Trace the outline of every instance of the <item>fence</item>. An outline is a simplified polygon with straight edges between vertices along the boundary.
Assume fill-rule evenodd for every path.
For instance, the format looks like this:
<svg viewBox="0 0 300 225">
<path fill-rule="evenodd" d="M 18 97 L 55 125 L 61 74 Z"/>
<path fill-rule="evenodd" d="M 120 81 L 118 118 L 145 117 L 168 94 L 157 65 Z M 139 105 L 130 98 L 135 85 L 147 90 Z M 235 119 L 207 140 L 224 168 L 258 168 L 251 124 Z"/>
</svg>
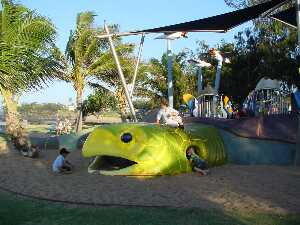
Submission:
<svg viewBox="0 0 300 225">
<path fill-rule="evenodd" d="M 205 94 L 207 95 L 202 95 L 198 97 L 197 102 L 198 100 L 198 117 L 215 117 L 216 114 L 214 98 L 216 96 L 212 94 Z"/>
<path fill-rule="evenodd" d="M 248 115 L 255 116 L 259 114 L 265 115 L 285 115 L 290 114 L 292 110 L 292 106 L 291 95 L 290 93 L 285 93 L 278 91 L 280 90 L 272 89 L 262 89 L 253 92 L 249 94 L 249 95 L 246 99 L 243 105 L 244 110 L 246 111 Z"/>
<path fill-rule="evenodd" d="M 200 95 L 197 99 L 197 104 L 196 108 L 197 112 L 197 117 L 201 117 L 226 118 L 230 118 L 232 114 L 231 102 L 229 100 L 227 103 L 226 107 L 224 107 L 224 103 L 223 98 L 225 96 L 220 95 L 210 94 L 202 94 L 204 95 Z"/>
</svg>

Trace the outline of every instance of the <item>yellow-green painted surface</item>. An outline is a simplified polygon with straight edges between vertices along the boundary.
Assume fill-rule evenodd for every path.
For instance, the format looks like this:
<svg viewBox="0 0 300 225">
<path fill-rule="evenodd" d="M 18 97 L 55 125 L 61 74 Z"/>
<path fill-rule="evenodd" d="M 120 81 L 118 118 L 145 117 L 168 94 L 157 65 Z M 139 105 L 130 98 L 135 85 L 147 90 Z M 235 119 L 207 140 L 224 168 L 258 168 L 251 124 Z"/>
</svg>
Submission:
<svg viewBox="0 0 300 225">
<path fill-rule="evenodd" d="M 89 167 L 89 172 L 98 172 L 105 175 L 140 176 L 148 176 L 171 175 L 188 172 L 192 170 L 191 166 L 186 156 L 186 150 L 191 146 L 196 147 L 198 156 L 208 161 L 209 166 L 223 165 L 226 161 L 226 153 L 223 141 L 217 130 L 211 127 L 205 127 L 193 128 L 190 132 L 186 132 L 180 129 L 176 129 L 163 126 L 147 124 L 116 124 L 112 125 L 105 125 L 94 129 L 85 142 L 82 153 L 84 157 L 97 157 Z M 105 156 L 121 157 L 137 163 L 122 169 L 112 170 L 97 170 L 97 164 L 101 164 L 101 158 Z M 132 138 L 129 142 L 125 143 L 122 139 L 123 134 L 130 134 Z"/>
</svg>

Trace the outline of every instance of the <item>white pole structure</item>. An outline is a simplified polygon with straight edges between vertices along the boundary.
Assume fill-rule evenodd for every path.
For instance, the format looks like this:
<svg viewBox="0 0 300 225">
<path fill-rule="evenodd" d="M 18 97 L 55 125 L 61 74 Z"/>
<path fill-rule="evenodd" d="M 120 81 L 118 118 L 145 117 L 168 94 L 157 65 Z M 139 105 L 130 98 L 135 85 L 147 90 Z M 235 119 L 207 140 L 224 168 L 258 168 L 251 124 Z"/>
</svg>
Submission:
<svg viewBox="0 0 300 225">
<path fill-rule="evenodd" d="M 219 52 L 217 52 L 215 56 L 215 57 L 217 61 L 217 68 L 216 72 L 215 85 L 215 89 L 217 95 L 220 87 L 221 74 L 223 61 L 223 58 Z"/>
<path fill-rule="evenodd" d="M 217 62 L 216 75 L 215 80 L 215 84 L 214 88 L 215 90 L 215 94 L 213 98 L 213 116 L 216 117 L 217 115 L 217 96 L 219 92 L 220 83 L 221 79 L 222 66 L 223 62 L 223 58 L 219 52 L 217 50 L 214 57 L 216 58 Z"/>
<path fill-rule="evenodd" d="M 197 69 L 197 93 L 200 94 L 200 93 L 203 89 L 203 77 L 202 68 L 200 65 Z"/>
<path fill-rule="evenodd" d="M 298 115 L 298 127 L 296 139 L 296 146 L 295 161 L 295 165 L 298 166 L 300 165 L 300 115 Z M 300 47 L 300 0 L 296 0 L 296 15 L 297 19 L 298 37 L 298 51 Z M 298 73 L 300 72 L 300 68 L 299 67 Z M 298 54 L 298 61 L 300 56 Z"/>
<path fill-rule="evenodd" d="M 104 23 L 104 29 L 108 36 L 107 38 L 108 38 L 110 46 L 113 56 L 114 59 L 116 64 L 119 76 L 121 80 L 122 85 L 124 89 L 126 98 L 132 115 L 135 122 L 137 122 L 137 120 L 134 108 L 126 82 L 121 66 L 116 52 L 112 38 L 112 36 L 109 36 L 109 29 L 106 23 Z"/>
<path fill-rule="evenodd" d="M 97 38 L 102 39 L 108 38 L 109 37 L 119 37 L 124 36 L 122 37 L 127 36 L 138 35 L 142 33 L 138 32 L 121 32 L 119 33 L 114 33 L 106 34 L 98 35 Z"/>
<path fill-rule="evenodd" d="M 143 49 L 144 42 L 145 36 L 144 32 L 142 35 L 142 36 L 139 49 L 138 56 L 136 64 L 133 78 L 131 91 L 130 93 L 130 97 L 132 98 L 134 91 L 135 84 L 137 75 L 140 62 Z"/>
<path fill-rule="evenodd" d="M 201 70 L 205 67 L 210 67 L 211 65 L 211 64 L 206 62 L 202 60 L 194 60 L 190 59 L 192 60 L 187 61 L 194 64 L 197 66 L 197 86 L 198 94 L 200 94 L 200 93 L 203 89 L 203 70 Z"/>
<path fill-rule="evenodd" d="M 171 40 L 169 39 L 167 39 L 167 48 L 168 66 L 168 97 L 169 107 L 173 108 L 173 57 L 171 49 Z"/>
<path fill-rule="evenodd" d="M 172 33 L 165 33 L 162 35 L 155 38 L 156 39 L 166 39 L 167 41 L 167 54 L 168 60 L 167 64 L 168 72 L 168 97 L 169 107 L 173 108 L 174 104 L 173 93 L 173 55 L 171 49 L 171 41 L 174 40 L 178 39 L 182 37 L 183 37 L 187 38 L 186 33 L 188 32 L 176 32 Z"/>
</svg>

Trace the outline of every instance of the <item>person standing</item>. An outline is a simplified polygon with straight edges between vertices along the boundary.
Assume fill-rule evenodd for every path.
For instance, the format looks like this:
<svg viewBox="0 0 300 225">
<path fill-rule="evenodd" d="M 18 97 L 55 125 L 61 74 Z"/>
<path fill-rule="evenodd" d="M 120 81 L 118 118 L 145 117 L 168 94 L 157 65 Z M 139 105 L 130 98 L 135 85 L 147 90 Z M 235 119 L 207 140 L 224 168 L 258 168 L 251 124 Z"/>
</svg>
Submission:
<svg viewBox="0 0 300 225">
<path fill-rule="evenodd" d="M 61 135 L 63 130 L 64 125 L 63 127 L 63 121 L 58 118 L 56 122 L 56 135 Z"/>
</svg>

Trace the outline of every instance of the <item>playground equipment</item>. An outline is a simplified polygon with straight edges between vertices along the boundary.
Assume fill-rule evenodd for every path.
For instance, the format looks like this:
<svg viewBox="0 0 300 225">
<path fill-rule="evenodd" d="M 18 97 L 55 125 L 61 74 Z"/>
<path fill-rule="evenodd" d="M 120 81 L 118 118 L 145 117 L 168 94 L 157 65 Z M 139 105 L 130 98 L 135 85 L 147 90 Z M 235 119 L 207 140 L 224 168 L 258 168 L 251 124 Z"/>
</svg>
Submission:
<svg viewBox="0 0 300 225">
<path fill-rule="evenodd" d="M 227 96 L 228 100 L 226 100 L 226 104 L 225 104 L 228 109 L 228 111 L 224 109 L 223 95 L 219 95 L 219 91 L 221 79 L 221 76 L 223 61 L 226 63 L 230 63 L 230 60 L 227 58 L 224 59 L 219 50 L 212 49 L 211 48 L 210 53 L 217 61 L 216 72 L 215 85 L 214 87 L 215 91 L 215 95 L 213 98 L 213 107 L 214 115 L 215 117 L 224 118 L 230 118 L 231 115 L 229 111 L 232 109 L 231 105 L 229 104 L 230 102 L 228 97 Z"/>
<path fill-rule="evenodd" d="M 193 98 L 193 100 L 185 101 L 189 108 L 192 116 L 201 117 L 209 117 L 228 118 L 232 115 L 224 108 L 223 97 L 218 95 L 220 84 L 222 67 L 224 58 L 218 50 L 214 49 L 210 49 L 209 54 L 217 60 L 216 75 L 214 89 L 209 89 L 209 91 L 203 89 L 203 79 L 202 68 L 211 66 L 211 64 L 201 60 L 197 60 L 191 59 L 187 61 L 197 66 L 198 84 L 198 93 L 199 97 L 197 99 Z M 227 104 L 230 101 L 226 101 L 226 102 L 227 108 L 231 108 L 231 106 Z M 225 59 L 225 63 L 230 63 L 229 59 Z M 197 105 L 193 107 L 194 103 L 197 103 Z M 192 111 L 196 108 L 195 112 Z"/>
<path fill-rule="evenodd" d="M 190 94 L 184 94 L 183 96 L 183 100 L 184 102 L 187 106 L 189 110 L 191 116 L 197 117 L 198 115 L 198 102 L 196 98 Z"/>
<path fill-rule="evenodd" d="M 202 60 L 197 60 L 192 59 L 188 60 L 188 62 L 194 64 L 196 67 L 197 65 L 197 93 L 200 94 L 200 93 L 203 89 L 203 68 L 208 67 L 212 66 L 211 65 L 211 64 L 206 62 Z"/>
<path fill-rule="evenodd" d="M 204 117 L 225 118 L 231 118 L 232 112 L 232 107 L 230 101 L 226 101 L 226 104 L 224 101 L 223 95 L 216 95 L 213 93 L 206 93 L 201 95 L 197 98 L 197 100 L 198 104 L 196 108 L 198 112 L 196 117 Z M 225 98 L 229 98 L 226 95 Z"/>
<path fill-rule="evenodd" d="M 285 0 L 275 0 L 271 1 L 265 2 L 264 3 L 227 13 L 202 19 L 192 21 L 178 24 L 161 27 L 142 30 L 118 33 L 111 34 L 105 22 L 104 26 L 104 30 L 107 34 L 99 35 L 98 38 L 108 38 L 113 57 L 117 66 L 119 76 L 123 87 L 125 92 L 127 102 L 132 115 L 135 121 L 136 121 L 135 111 L 132 102 L 132 95 L 133 91 L 140 58 L 140 53 L 137 61 L 136 66 L 131 93 L 130 94 L 126 83 L 124 77 L 116 51 L 113 42 L 112 37 L 121 36 L 140 35 L 144 36 L 145 34 L 156 33 L 163 33 L 167 36 L 176 38 L 180 36 L 185 36 L 187 32 L 227 32 L 232 28 L 237 26 L 243 23 L 261 16 L 266 16 L 266 12 L 277 8 L 281 6 L 287 1 Z M 170 104 L 172 104 L 172 85 L 173 81 L 172 68 L 172 57 L 170 49 L 170 37 L 168 43 L 168 54 L 169 58 L 168 69 L 168 93 L 170 101 Z M 219 88 L 218 87 L 220 79 L 217 77 L 215 87 Z M 142 37 L 141 41 L 140 48 L 143 46 L 144 38 Z"/>
<path fill-rule="evenodd" d="M 216 94 L 218 94 L 219 89 L 220 85 L 221 75 L 223 61 L 223 57 L 219 51 L 213 48 L 209 50 L 209 54 L 214 58 L 217 60 L 216 75 L 215 82 L 215 86 L 214 86 Z M 187 62 L 194 64 L 198 68 L 197 72 L 198 76 L 198 95 L 203 89 L 203 81 L 202 68 L 207 67 L 211 67 L 211 64 L 206 62 L 202 60 L 197 60 L 191 59 Z M 227 58 L 226 62 L 228 63 L 230 62 Z"/>
<path fill-rule="evenodd" d="M 201 95 L 197 98 L 198 102 L 198 117 L 214 117 L 215 113 L 215 105 L 214 100 L 215 102 L 215 94 L 213 93 L 206 93 Z"/>
<path fill-rule="evenodd" d="M 185 132 L 181 129 L 175 129 L 163 126 L 148 124 L 116 124 L 112 125 L 106 125 L 96 128 L 89 136 L 84 144 L 82 153 L 84 157 L 96 157 L 87 170 L 91 173 L 99 173 L 104 175 L 129 176 L 150 176 L 171 175 L 193 171 L 186 155 L 186 150 L 192 146 L 196 149 L 197 154 L 208 162 L 209 166 L 215 166 L 225 164 L 227 157 L 222 138 L 216 129 L 211 127 L 203 127 L 195 128 L 189 133 Z"/>
<path fill-rule="evenodd" d="M 164 34 L 157 37 L 154 39 L 163 39 L 167 40 L 167 47 L 168 65 L 168 97 L 169 107 L 173 108 L 173 102 L 174 104 L 173 95 L 173 70 L 173 56 L 171 48 L 171 41 L 184 37 L 185 38 L 187 38 L 186 34 L 188 33 L 186 32 L 166 32 L 168 33 L 164 33 Z"/>
<path fill-rule="evenodd" d="M 257 116 L 258 114 L 267 115 L 284 115 L 292 113 L 292 105 L 291 96 L 293 93 L 293 88 L 289 88 L 286 83 L 281 81 L 268 79 L 263 77 L 258 83 L 255 89 L 248 95 L 243 104 L 243 108 L 247 113 L 248 115 L 253 116 Z"/>
<path fill-rule="evenodd" d="M 193 95 L 189 94 L 184 94 L 183 96 L 183 100 L 185 104 L 186 104 L 189 110 L 191 116 L 198 117 L 207 117 L 228 118 L 232 118 L 234 114 L 234 111 L 233 106 L 228 96 L 218 95 L 216 95 L 213 93 L 210 94 L 208 93 L 200 95 L 197 100 Z M 217 104 L 214 103 L 215 99 L 213 98 L 217 98 Z M 215 110 L 215 105 L 217 105 L 217 107 Z"/>
<path fill-rule="evenodd" d="M 218 50 L 214 49 L 211 49 L 211 54 L 217 61 L 216 71 L 215 86 L 214 86 L 216 94 L 218 94 L 219 88 L 220 86 L 221 74 L 223 62 L 223 58 L 221 54 Z"/>
<path fill-rule="evenodd" d="M 222 103 L 224 107 L 225 112 L 226 112 L 229 117 L 233 117 L 232 116 L 234 112 L 233 106 L 228 96 L 224 96 L 223 103 Z"/>
<path fill-rule="evenodd" d="M 294 101 L 292 101 L 294 104 L 294 111 L 298 112 L 299 114 L 300 110 L 300 93 L 298 89 L 294 89 L 292 93 L 292 100 Z"/>
<path fill-rule="evenodd" d="M 89 167 L 89 172 L 98 172 L 105 175 L 150 176 L 173 174 L 191 171 L 191 168 L 186 158 L 185 152 L 189 145 L 193 145 L 198 148 L 197 153 L 208 161 L 212 165 L 224 164 L 226 160 L 226 155 L 222 139 L 215 129 L 210 128 L 204 129 L 196 129 L 192 136 L 189 134 L 177 129 L 165 128 L 152 125 L 122 124 L 124 125 L 114 125 L 101 127 L 94 130 L 88 138 L 84 145 L 83 154 L 84 157 L 95 157 L 95 159 Z M 112 40 L 112 36 L 144 35 L 150 33 L 204 32 L 226 32 L 232 28 L 243 23 L 261 16 L 270 16 L 270 13 L 287 2 L 286 0 L 273 0 L 240 10 L 199 20 L 162 27 L 145 30 L 114 34 L 110 34 L 106 24 L 105 27 L 106 34 L 98 36 L 101 38 L 108 38 L 118 70 L 130 109 L 135 118 L 135 114 L 130 95 L 129 95 L 120 64 Z M 213 95 L 209 93 L 199 97 L 199 114 L 211 115 L 216 116 L 216 106 L 212 107 L 214 111 L 212 114 L 211 105 L 216 104 L 220 84 L 222 61 L 220 57 L 216 55 L 218 62 L 214 91 Z M 121 167 L 117 164 L 115 170 L 99 170 L 105 163 L 107 156 L 120 159 L 120 157 L 125 158 L 126 165 Z M 297 0 L 297 19 L 299 28 L 300 14 L 299 12 L 300 0 Z M 169 72 L 168 77 L 169 79 L 168 88 L 172 77 L 171 63 L 168 65 Z M 300 28 L 298 30 L 299 41 L 300 43 Z M 171 51 L 168 51 L 169 59 L 171 58 Z M 200 109 L 207 104 L 206 109 Z M 220 104 L 221 108 L 225 105 Z M 170 47 L 170 41 L 167 46 Z"/>
</svg>

